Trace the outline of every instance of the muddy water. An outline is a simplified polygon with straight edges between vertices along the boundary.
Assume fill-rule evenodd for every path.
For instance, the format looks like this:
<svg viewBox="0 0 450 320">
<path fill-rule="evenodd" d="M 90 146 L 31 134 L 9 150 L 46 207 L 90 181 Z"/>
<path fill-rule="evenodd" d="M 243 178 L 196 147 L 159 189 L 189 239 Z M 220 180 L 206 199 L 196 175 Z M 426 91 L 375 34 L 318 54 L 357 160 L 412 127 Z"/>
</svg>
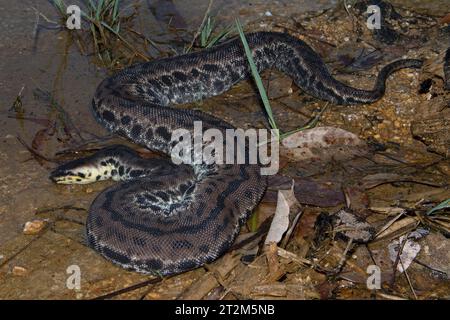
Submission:
<svg viewBox="0 0 450 320">
<path fill-rule="evenodd" d="M 50 20 L 58 21 L 57 13 L 46 0 L 26 0 L 18 2 L 0 0 L 0 145 L 0 298 L 83 298 L 92 297 L 121 288 L 147 278 L 112 266 L 83 245 L 83 226 L 73 221 L 83 221 L 86 209 L 97 193 L 106 186 L 107 182 L 89 186 L 56 186 L 48 180 L 48 172 L 55 164 L 52 160 L 58 151 L 107 134 L 94 120 L 90 113 L 89 105 L 96 86 L 108 73 L 105 69 L 93 63 L 93 57 L 80 54 L 68 32 L 54 29 L 37 10 Z M 208 5 L 208 1 L 123 1 L 123 6 L 139 3 L 135 20 L 136 27 L 148 37 L 162 43 L 161 48 L 169 54 L 180 53 L 197 28 Z M 297 0 L 293 1 L 234 1 L 214 1 L 210 14 L 218 17 L 219 27 L 231 24 L 237 15 L 243 23 L 261 30 L 279 27 L 279 22 L 302 16 L 305 12 L 317 12 L 334 7 L 338 1 Z M 243 127 L 254 126 L 262 127 L 266 124 L 252 84 L 243 83 L 223 97 L 216 98 L 194 105 Z M 311 102 L 297 91 L 291 92 L 289 79 L 277 73 L 264 74 L 273 84 L 270 90 L 272 97 L 290 97 L 273 102 L 275 115 L 286 130 L 294 129 L 305 122 L 321 103 Z M 398 102 L 410 94 L 411 86 L 418 86 L 417 74 L 405 70 L 392 90 L 398 90 L 404 96 L 387 98 L 388 110 L 395 116 L 398 112 Z M 156 287 L 150 298 L 174 298 L 205 271 L 200 269 L 180 276 L 174 283 L 169 282 L 164 293 Z M 83 271 L 82 291 L 67 290 L 66 285 L 66 268 L 73 264 L 79 265 Z M 375 133 L 361 129 L 364 125 L 356 125 L 337 112 L 331 114 L 327 120 L 366 137 Z M 39 218 L 49 220 L 48 230 L 37 235 L 23 235 L 23 227 L 26 222 Z M 415 114 L 419 98 L 415 95 L 406 102 L 405 121 Z M 375 105 L 355 114 L 363 123 L 368 114 L 380 105 Z M 335 34 L 329 40 L 338 44 L 347 34 Z M 18 139 L 29 147 L 34 143 L 40 156 L 31 153 Z M 42 97 L 42 92 L 49 92 L 54 99 L 54 104 Z M 312 24 L 307 27 L 314 35 L 318 29 Z M 70 122 L 67 133 L 60 124 Z M 62 123 L 60 107 L 67 114 Z M 52 210 L 67 206 L 78 209 Z M 370 86 L 371 82 L 362 80 L 362 85 Z M 59 214 L 68 217 L 71 221 L 62 220 Z M 48 27 L 36 29 L 37 23 Z M 150 50 L 152 55 L 157 56 L 159 52 Z M 299 109 L 304 104 L 305 112 Z M 409 139 L 408 144 L 417 143 Z M 402 134 L 400 129 L 393 133 Z M 325 18 L 319 24 L 327 23 Z M 20 104 L 16 101 L 20 94 Z"/>
</svg>

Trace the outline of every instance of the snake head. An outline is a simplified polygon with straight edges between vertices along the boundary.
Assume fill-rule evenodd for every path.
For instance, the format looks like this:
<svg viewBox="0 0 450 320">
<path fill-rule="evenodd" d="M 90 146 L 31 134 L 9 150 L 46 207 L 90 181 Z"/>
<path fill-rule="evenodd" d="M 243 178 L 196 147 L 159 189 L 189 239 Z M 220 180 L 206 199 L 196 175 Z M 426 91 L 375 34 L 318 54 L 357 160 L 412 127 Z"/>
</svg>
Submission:
<svg viewBox="0 0 450 320">
<path fill-rule="evenodd" d="M 71 161 L 59 166 L 54 170 L 50 174 L 49 178 L 54 182 L 60 184 L 86 184 L 101 180 L 104 180 L 108 178 L 107 175 L 101 174 L 99 168 L 94 164 L 87 160 L 90 158 L 83 158 Z"/>
</svg>

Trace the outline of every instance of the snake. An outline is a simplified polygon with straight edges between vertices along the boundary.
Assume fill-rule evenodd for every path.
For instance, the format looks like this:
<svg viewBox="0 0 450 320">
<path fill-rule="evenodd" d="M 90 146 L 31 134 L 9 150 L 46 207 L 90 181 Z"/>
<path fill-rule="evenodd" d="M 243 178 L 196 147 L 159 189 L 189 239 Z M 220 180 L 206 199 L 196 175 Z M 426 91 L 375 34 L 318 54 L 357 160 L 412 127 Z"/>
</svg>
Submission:
<svg viewBox="0 0 450 320">
<path fill-rule="evenodd" d="M 130 147 L 113 145 L 84 158 L 73 160 L 58 166 L 50 174 L 50 179 L 59 184 L 82 184 L 111 179 L 118 182 L 99 193 L 89 208 L 86 223 L 86 243 L 108 260 L 128 270 L 165 276 L 184 272 L 212 262 L 222 255 L 231 247 L 244 223 L 261 200 L 267 187 L 267 177 L 261 174 L 261 164 L 248 161 L 229 163 L 176 163 L 165 157 L 145 159 Z M 170 155 L 181 139 L 172 136 L 179 129 L 194 133 L 194 123 L 201 120 L 203 132 L 213 128 L 222 132 L 236 128 L 228 122 L 199 110 L 182 108 L 176 105 L 193 102 L 222 94 L 237 83 L 252 76 L 251 69 L 241 39 L 235 37 L 208 48 L 176 56 L 158 59 L 130 66 L 104 79 L 97 87 L 92 102 L 92 112 L 97 121 L 109 131 L 151 150 Z M 308 95 L 339 105 L 369 104 L 378 100 L 384 95 L 386 80 L 391 73 L 402 68 L 420 68 L 423 61 L 415 59 L 402 59 L 391 62 L 380 70 L 372 90 L 353 88 L 334 78 L 320 56 L 305 42 L 287 33 L 271 32 L 257 32 L 245 34 L 257 70 L 276 69 L 292 78 L 295 84 Z M 191 148 L 186 153 L 195 153 Z"/>
</svg>

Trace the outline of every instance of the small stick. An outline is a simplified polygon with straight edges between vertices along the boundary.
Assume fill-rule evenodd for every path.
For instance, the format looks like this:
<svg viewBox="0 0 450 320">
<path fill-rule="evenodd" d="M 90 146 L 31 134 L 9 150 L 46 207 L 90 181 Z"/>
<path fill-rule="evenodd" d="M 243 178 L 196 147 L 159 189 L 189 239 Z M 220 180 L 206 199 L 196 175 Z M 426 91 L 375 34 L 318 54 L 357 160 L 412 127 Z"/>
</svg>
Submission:
<svg viewBox="0 0 450 320">
<path fill-rule="evenodd" d="M 402 216 L 405 214 L 406 210 L 403 210 L 403 211 L 391 220 L 376 233 L 375 238 L 376 238 L 382 233 L 386 230 L 393 224 Z"/>
<path fill-rule="evenodd" d="M 400 261 L 400 262 L 404 271 L 405 276 L 412 292 L 416 300 L 418 299 L 418 298 L 413 287 L 409 276 L 406 269 L 405 269 L 401 260 Z"/>
<path fill-rule="evenodd" d="M 42 155 L 27 145 L 20 136 L 17 136 L 17 140 L 36 158 L 49 162 L 56 163 L 58 163 L 58 161 L 46 157 Z"/>
<path fill-rule="evenodd" d="M 64 205 L 66 206 L 47 208 L 36 209 L 35 215 L 39 215 L 41 214 L 48 213 L 61 210 L 67 210 L 84 211 L 88 211 L 84 208 L 78 207 L 76 207 L 72 205 Z"/>
<path fill-rule="evenodd" d="M 119 295 L 139 289 L 143 287 L 161 282 L 163 279 L 162 277 L 159 277 L 147 280 L 146 280 L 142 282 L 126 287 L 101 296 L 98 296 L 90 300 L 103 300 L 112 298 Z M 166 279 L 169 278 L 168 276 Z"/>
<path fill-rule="evenodd" d="M 391 300 L 407 300 L 404 298 L 396 296 L 383 293 L 379 292 L 377 292 L 377 295 L 383 298 Z"/>
</svg>

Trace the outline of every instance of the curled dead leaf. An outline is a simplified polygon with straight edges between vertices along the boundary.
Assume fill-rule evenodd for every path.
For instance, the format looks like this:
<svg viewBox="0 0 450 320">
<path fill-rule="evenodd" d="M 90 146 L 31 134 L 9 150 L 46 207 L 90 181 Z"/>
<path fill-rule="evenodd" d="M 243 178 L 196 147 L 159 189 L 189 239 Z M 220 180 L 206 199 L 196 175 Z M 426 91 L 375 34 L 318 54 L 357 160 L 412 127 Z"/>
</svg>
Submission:
<svg viewBox="0 0 450 320">
<path fill-rule="evenodd" d="M 278 190 L 278 196 L 277 205 L 275 210 L 275 214 L 273 219 L 267 236 L 265 242 L 266 245 L 272 243 L 279 243 L 287 230 L 289 226 L 289 216 L 291 209 L 297 202 L 293 190 L 293 185 L 290 190 Z"/>
</svg>

